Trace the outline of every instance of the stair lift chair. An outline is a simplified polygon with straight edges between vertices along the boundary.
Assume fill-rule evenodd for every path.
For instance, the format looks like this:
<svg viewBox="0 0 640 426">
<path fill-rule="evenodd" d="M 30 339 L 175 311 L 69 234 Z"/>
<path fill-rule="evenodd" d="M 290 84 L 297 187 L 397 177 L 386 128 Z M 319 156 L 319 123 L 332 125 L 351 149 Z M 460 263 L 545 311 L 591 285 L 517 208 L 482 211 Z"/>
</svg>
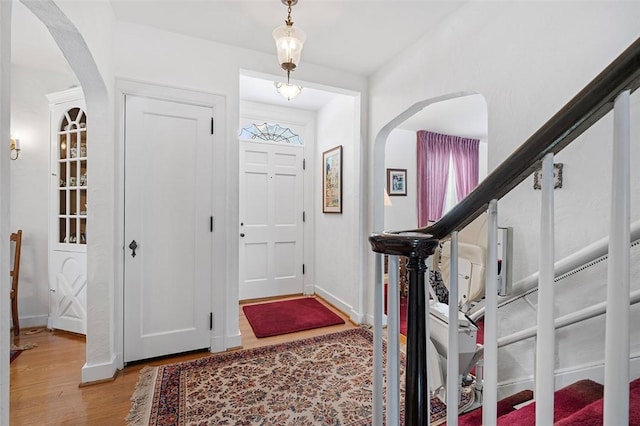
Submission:
<svg viewBox="0 0 640 426">
<path fill-rule="evenodd" d="M 477 326 L 464 315 L 470 308 L 472 302 L 479 300 L 484 296 L 487 229 L 487 215 L 483 214 L 459 233 L 458 244 L 458 283 L 459 291 L 458 302 L 458 318 L 459 374 L 470 370 L 477 348 L 476 340 Z M 437 355 L 437 361 L 430 359 L 429 366 L 435 368 L 434 364 L 439 363 L 439 370 L 430 376 L 433 391 L 444 400 L 446 380 L 446 368 L 448 352 L 449 305 L 432 301 L 430 309 L 430 325 L 431 341 Z M 435 255 L 434 266 L 439 264 L 444 284 L 449 288 L 450 241 L 445 241 L 442 245 L 439 255 Z"/>
</svg>

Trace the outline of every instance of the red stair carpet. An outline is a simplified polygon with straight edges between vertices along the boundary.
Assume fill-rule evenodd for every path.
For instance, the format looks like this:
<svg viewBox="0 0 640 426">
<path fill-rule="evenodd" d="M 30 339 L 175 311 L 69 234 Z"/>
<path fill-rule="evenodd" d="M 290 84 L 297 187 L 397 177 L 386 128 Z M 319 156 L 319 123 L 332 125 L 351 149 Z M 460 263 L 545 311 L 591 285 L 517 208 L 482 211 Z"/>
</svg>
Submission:
<svg viewBox="0 0 640 426">
<path fill-rule="evenodd" d="M 533 398 L 533 392 L 530 390 L 523 390 L 498 402 L 497 405 L 497 416 L 499 417 L 516 410 L 515 406 L 530 400 Z M 482 424 L 482 406 L 459 417 L 458 426 L 477 426 Z"/>
<path fill-rule="evenodd" d="M 278 335 L 345 323 L 343 319 L 314 298 L 310 297 L 243 306 L 244 313 L 255 334 L 258 338 Z"/>
<path fill-rule="evenodd" d="M 554 423 L 559 421 L 569 416 L 589 404 L 601 398 L 603 394 L 603 385 L 589 380 L 582 380 L 556 391 L 554 399 Z M 535 425 L 535 402 L 498 418 L 498 425 Z"/>
<path fill-rule="evenodd" d="M 598 426 L 603 424 L 603 399 L 598 399 L 579 410 L 556 423 L 557 426 L 579 425 L 586 426 Z M 640 379 L 637 379 L 630 383 L 629 406 L 629 426 L 640 426 Z"/>
</svg>

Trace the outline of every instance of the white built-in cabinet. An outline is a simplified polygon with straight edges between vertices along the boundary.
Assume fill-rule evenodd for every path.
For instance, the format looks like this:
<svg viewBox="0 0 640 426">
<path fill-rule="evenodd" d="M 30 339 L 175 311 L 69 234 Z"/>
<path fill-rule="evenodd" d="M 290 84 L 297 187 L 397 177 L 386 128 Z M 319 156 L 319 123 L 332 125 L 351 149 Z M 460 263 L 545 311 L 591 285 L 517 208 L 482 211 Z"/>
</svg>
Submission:
<svg viewBox="0 0 640 426">
<path fill-rule="evenodd" d="M 78 87 L 47 95 L 50 111 L 50 174 L 49 229 L 49 283 L 50 297 L 49 328 L 65 330 L 86 335 L 87 240 L 88 236 L 87 219 L 88 175 L 88 149 L 90 131 L 87 127 L 87 119 L 85 103 L 81 88 Z"/>
</svg>

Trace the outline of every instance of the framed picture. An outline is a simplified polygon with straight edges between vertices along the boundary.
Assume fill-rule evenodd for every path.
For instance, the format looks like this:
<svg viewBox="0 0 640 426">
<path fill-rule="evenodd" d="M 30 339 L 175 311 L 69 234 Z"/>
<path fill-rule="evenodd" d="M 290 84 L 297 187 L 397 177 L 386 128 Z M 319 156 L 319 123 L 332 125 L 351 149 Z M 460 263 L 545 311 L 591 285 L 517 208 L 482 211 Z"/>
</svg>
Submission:
<svg viewBox="0 0 640 426">
<path fill-rule="evenodd" d="M 407 196 L 407 184 L 406 180 L 407 174 L 407 169 L 387 169 L 387 192 L 389 196 Z"/>
<path fill-rule="evenodd" d="M 323 213 L 342 213 L 342 145 L 323 152 L 323 165 L 322 169 L 323 177 Z"/>
</svg>

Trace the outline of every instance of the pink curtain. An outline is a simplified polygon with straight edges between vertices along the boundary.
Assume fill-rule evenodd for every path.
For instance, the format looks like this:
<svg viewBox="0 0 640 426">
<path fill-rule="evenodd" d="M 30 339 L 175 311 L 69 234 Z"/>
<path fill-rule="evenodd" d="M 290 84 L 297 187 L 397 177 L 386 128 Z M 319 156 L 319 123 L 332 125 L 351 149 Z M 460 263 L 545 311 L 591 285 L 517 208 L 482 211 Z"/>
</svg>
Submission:
<svg viewBox="0 0 640 426">
<path fill-rule="evenodd" d="M 456 191 L 458 199 L 462 199 L 478 185 L 478 148 L 479 140 L 447 135 L 426 131 L 417 131 L 418 204 L 418 227 L 425 227 L 429 221 L 436 221 L 441 218 L 443 211 L 448 179 L 450 157 L 453 156 L 457 184 Z"/>
<path fill-rule="evenodd" d="M 458 200 L 463 200 L 478 184 L 479 176 L 479 140 L 475 139 L 461 138 L 455 137 L 457 140 L 452 141 L 452 154 L 455 171 L 456 181 L 456 195 Z"/>
</svg>

